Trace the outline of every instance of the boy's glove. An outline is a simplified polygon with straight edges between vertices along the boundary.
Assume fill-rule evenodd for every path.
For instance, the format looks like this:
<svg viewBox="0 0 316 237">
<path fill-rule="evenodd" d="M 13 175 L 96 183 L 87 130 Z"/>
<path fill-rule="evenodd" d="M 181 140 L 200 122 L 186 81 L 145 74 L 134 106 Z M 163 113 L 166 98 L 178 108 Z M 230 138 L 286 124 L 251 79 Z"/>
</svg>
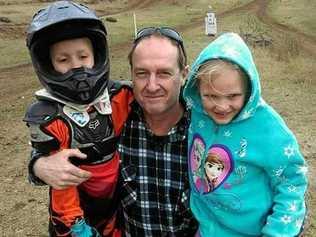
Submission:
<svg viewBox="0 0 316 237">
<path fill-rule="evenodd" d="M 90 226 L 86 224 L 84 219 L 80 219 L 82 220 L 78 220 L 71 228 L 71 236 L 74 237 L 101 237 L 97 230 Z"/>
</svg>

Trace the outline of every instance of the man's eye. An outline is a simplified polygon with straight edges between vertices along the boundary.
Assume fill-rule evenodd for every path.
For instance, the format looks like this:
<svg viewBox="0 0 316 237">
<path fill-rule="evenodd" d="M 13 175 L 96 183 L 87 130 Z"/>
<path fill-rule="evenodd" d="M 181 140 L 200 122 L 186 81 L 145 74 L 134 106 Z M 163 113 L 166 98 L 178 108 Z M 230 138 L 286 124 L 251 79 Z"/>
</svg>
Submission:
<svg viewBox="0 0 316 237">
<path fill-rule="evenodd" d="M 135 74 L 137 78 L 145 78 L 146 76 L 146 72 L 136 72 Z"/>
<path fill-rule="evenodd" d="M 169 72 L 161 72 L 158 74 L 159 78 L 169 78 L 173 75 Z"/>
</svg>

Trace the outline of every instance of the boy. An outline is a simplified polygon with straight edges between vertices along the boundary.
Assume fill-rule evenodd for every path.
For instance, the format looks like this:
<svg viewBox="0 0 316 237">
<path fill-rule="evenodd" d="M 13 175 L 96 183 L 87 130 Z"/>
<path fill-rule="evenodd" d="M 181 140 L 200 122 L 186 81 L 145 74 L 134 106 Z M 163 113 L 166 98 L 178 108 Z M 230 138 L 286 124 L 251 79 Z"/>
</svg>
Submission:
<svg viewBox="0 0 316 237">
<path fill-rule="evenodd" d="M 35 71 L 45 89 L 36 92 L 37 101 L 29 107 L 24 119 L 30 129 L 31 139 L 33 149 L 32 160 L 29 165 L 30 168 L 39 156 L 52 154 L 66 148 L 78 148 L 87 155 L 87 159 L 72 159 L 73 163 L 85 170 L 91 172 L 91 178 L 77 187 L 71 187 L 64 190 L 57 190 L 50 187 L 50 221 L 49 230 L 50 236 L 74 236 L 78 237 L 101 236 L 120 236 L 120 232 L 116 227 L 117 192 L 116 187 L 118 181 L 119 167 L 119 158 L 116 149 L 116 140 L 129 111 L 129 104 L 132 98 L 130 89 L 114 85 L 109 79 L 109 60 L 105 26 L 93 11 L 83 5 L 68 1 L 58 1 L 37 12 L 30 23 L 27 34 L 27 43 Z"/>
<path fill-rule="evenodd" d="M 247 46 L 237 34 L 227 33 L 219 37 L 202 51 L 192 66 L 192 70 L 184 91 L 184 96 L 192 110 L 189 137 L 189 168 L 191 191 L 191 208 L 199 223 L 199 232 L 201 236 L 220 236 L 224 237 L 253 236 L 297 236 L 301 230 L 306 211 L 304 199 L 307 185 L 306 173 L 307 169 L 295 137 L 283 120 L 261 97 L 260 90 L 259 76 L 250 51 Z M 212 153 L 216 153 L 221 161 L 222 166 L 216 166 L 212 163 L 208 164 L 212 171 L 216 171 L 216 181 L 207 188 L 202 188 L 200 180 L 207 180 L 208 173 L 203 170 L 207 157 Z M 203 151 L 196 152 L 196 144 L 203 144 Z"/>
</svg>

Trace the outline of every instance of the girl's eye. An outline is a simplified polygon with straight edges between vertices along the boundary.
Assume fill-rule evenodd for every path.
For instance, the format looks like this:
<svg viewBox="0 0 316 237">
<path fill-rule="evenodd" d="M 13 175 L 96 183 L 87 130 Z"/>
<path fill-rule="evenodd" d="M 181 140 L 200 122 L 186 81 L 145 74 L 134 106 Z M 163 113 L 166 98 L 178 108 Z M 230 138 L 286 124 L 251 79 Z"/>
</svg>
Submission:
<svg viewBox="0 0 316 237">
<path fill-rule="evenodd" d="M 202 96 L 205 97 L 207 99 L 211 99 L 215 100 L 219 97 L 215 95 L 206 94 Z"/>
<path fill-rule="evenodd" d="M 230 99 L 234 99 L 242 95 L 240 94 L 232 94 L 227 97 Z"/>
<path fill-rule="evenodd" d="M 166 72 L 161 72 L 158 74 L 159 78 L 165 79 L 168 78 L 169 78 L 173 75 L 169 72 L 165 71 Z"/>
</svg>

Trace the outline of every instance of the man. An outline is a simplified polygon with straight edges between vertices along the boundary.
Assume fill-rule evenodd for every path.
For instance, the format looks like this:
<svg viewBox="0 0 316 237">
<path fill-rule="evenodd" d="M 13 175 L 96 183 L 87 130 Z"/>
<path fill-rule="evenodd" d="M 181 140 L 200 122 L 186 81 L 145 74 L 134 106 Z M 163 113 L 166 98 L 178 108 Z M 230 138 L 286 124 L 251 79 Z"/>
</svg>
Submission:
<svg viewBox="0 0 316 237">
<path fill-rule="evenodd" d="M 122 210 L 124 217 L 124 227 L 126 236 L 194 236 L 196 229 L 196 223 L 189 209 L 189 187 L 187 171 L 187 141 L 188 113 L 179 99 L 181 87 L 188 72 L 186 57 L 181 36 L 171 28 L 163 27 L 157 28 L 152 27 L 142 29 L 138 33 L 131 51 L 129 55 L 135 100 L 131 105 L 132 111 L 123 129 L 119 143 L 119 150 L 121 158 L 121 173 L 122 179 L 121 196 Z M 34 164 L 33 168 L 35 175 L 48 184 L 61 189 L 70 185 L 76 185 L 88 178 L 89 174 L 69 164 L 65 158 L 72 156 L 84 157 L 76 150 L 65 150 L 52 156 L 40 158 Z M 57 171 L 61 175 L 54 177 Z"/>
<path fill-rule="evenodd" d="M 195 231 L 195 225 L 189 209 L 189 189 L 187 175 L 187 138 L 188 114 L 184 107 L 179 101 L 181 87 L 188 72 L 185 53 L 181 36 L 171 28 L 146 28 L 139 31 L 135 40 L 134 45 L 129 55 L 133 85 L 134 96 L 136 100 L 132 105 L 132 111 L 122 131 L 119 146 L 122 167 L 121 174 L 122 178 L 121 199 L 125 223 L 124 227 L 127 236 L 193 236 Z"/>
</svg>

